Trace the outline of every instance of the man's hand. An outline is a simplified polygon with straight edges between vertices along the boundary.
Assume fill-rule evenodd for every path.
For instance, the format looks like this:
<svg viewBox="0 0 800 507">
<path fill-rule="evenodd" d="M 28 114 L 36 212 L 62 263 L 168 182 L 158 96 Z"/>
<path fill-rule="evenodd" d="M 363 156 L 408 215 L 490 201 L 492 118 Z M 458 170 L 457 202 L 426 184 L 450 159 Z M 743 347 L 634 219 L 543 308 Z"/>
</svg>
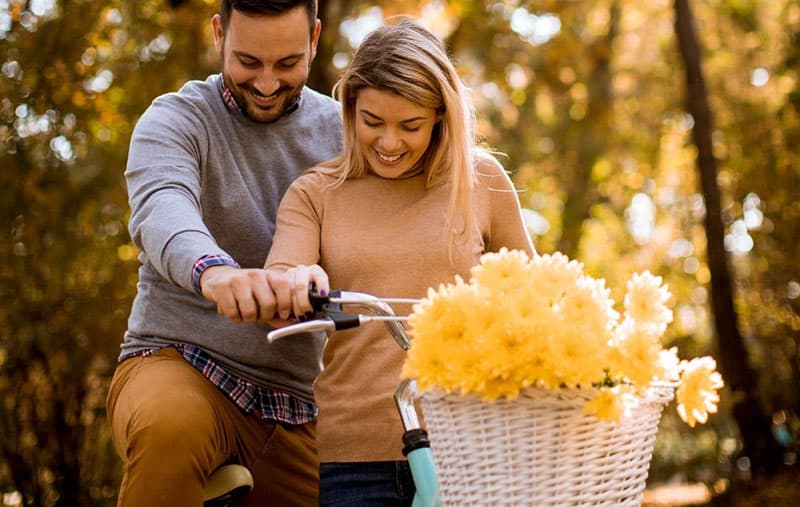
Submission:
<svg viewBox="0 0 800 507">
<path fill-rule="evenodd" d="M 222 314 L 235 322 L 268 322 L 275 318 L 277 308 L 275 295 L 269 284 L 267 271 L 260 269 L 243 269 L 231 266 L 220 265 L 210 267 L 204 270 L 199 280 L 202 295 L 217 305 L 218 313 Z M 287 310 L 285 318 L 289 316 Z"/>
</svg>

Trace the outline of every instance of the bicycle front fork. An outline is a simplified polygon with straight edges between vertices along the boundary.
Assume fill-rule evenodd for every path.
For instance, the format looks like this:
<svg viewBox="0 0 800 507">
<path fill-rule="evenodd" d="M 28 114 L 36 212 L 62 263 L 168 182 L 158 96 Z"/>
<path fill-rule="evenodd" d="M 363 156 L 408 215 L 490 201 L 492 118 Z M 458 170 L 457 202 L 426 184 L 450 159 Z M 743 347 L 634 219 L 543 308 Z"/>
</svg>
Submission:
<svg viewBox="0 0 800 507">
<path fill-rule="evenodd" d="M 394 396 L 405 430 L 403 437 L 403 454 L 407 457 L 416 489 L 416 493 L 413 502 L 412 507 L 439 507 L 437 471 L 433 459 L 427 432 L 421 426 L 415 405 L 416 383 L 412 378 L 402 381 L 396 390 Z"/>
</svg>

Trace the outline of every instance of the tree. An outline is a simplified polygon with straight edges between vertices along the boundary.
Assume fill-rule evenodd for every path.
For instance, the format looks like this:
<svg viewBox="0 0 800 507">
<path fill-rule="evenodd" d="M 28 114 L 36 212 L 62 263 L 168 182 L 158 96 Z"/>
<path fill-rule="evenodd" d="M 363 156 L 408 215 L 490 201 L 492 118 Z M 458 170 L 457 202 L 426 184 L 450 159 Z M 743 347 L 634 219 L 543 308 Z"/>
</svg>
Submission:
<svg viewBox="0 0 800 507">
<path fill-rule="evenodd" d="M 705 203 L 705 229 L 707 241 L 707 252 L 711 277 L 711 300 L 717 339 L 717 355 L 721 360 L 720 369 L 733 393 L 734 403 L 733 413 L 740 430 L 744 445 L 743 454 L 751 459 L 752 468 L 757 472 L 772 471 L 782 461 L 782 455 L 771 434 L 771 421 L 760 405 L 757 387 L 757 377 L 748 360 L 748 353 L 739 330 L 737 314 L 734 307 L 731 278 L 724 246 L 724 232 L 720 199 L 720 191 L 717 184 L 717 163 L 712 150 L 713 121 L 700 60 L 701 52 L 694 25 L 693 15 L 688 0 L 675 0 L 675 30 L 686 73 L 686 99 L 687 109 L 694 119 L 692 134 L 697 150 L 697 165 Z"/>
</svg>

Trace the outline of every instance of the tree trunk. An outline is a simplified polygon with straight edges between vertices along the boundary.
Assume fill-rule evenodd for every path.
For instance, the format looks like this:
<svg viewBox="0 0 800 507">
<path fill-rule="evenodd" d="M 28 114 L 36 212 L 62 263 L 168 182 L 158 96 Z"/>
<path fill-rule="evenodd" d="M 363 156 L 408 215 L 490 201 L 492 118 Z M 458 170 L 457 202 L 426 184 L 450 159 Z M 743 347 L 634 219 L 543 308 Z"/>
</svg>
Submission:
<svg viewBox="0 0 800 507">
<path fill-rule="evenodd" d="M 743 455 L 750 459 L 751 469 L 754 474 L 772 471 L 781 460 L 781 452 L 771 435 L 771 421 L 759 403 L 757 393 L 757 378 L 749 363 L 748 354 L 739 329 L 733 301 L 733 290 L 727 258 L 724 247 L 724 229 L 721 216 L 720 192 L 717 182 L 717 163 L 712 150 L 713 121 L 700 61 L 700 48 L 695 29 L 693 15 L 688 0 L 675 0 L 675 29 L 680 52 L 686 71 L 686 106 L 694 121 L 692 136 L 697 149 L 697 166 L 706 207 L 705 222 L 708 261 L 711 277 L 711 301 L 718 348 L 717 355 L 720 359 L 720 370 L 730 391 L 729 397 L 734 400 L 733 415 L 740 431 L 743 444 Z"/>
</svg>

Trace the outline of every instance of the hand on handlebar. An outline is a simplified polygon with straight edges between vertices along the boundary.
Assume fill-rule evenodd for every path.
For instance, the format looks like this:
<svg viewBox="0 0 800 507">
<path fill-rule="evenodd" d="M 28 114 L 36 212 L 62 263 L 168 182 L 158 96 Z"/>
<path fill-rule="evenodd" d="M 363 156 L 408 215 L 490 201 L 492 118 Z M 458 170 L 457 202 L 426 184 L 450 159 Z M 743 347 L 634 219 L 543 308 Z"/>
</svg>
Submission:
<svg viewBox="0 0 800 507">
<path fill-rule="evenodd" d="M 299 317 L 312 314 L 315 310 L 309 299 L 309 287 L 322 295 L 327 295 L 330 289 L 328 276 L 319 265 L 300 265 L 287 270 L 273 269 L 267 270 L 267 277 L 276 299 L 276 311 L 279 318 L 287 320 L 293 316 Z"/>
<path fill-rule="evenodd" d="M 200 279 L 202 295 L 217 305 L 218 313 L 222 314 L 235 322 L 254 322 L 261 321 L 265 322 L 273 318 L 276 312 L 276 298 L 269 284 L 266 271 L 262 269 L 243 269 L 230 266 L 211 266 L 204 271 Z"/>
<path fill-rule="evenodd" d="M 313 311 L 309 298 L 309 287 L 312 283 L 322 291 L 329 291 L 328 278 L 320 266 L 299 266 L 286 271 L 257 269 L 243 269 L 230 266 L 212 266 L 206 269 L 201 276 L 200 283 L 202 295 L 217 305 L 218 313 L 225 315 L 232 321 L 249 323 L 262 322 L 275 327 L 282 327 L 296 322 L 293 318 Z"/>
</svg>

